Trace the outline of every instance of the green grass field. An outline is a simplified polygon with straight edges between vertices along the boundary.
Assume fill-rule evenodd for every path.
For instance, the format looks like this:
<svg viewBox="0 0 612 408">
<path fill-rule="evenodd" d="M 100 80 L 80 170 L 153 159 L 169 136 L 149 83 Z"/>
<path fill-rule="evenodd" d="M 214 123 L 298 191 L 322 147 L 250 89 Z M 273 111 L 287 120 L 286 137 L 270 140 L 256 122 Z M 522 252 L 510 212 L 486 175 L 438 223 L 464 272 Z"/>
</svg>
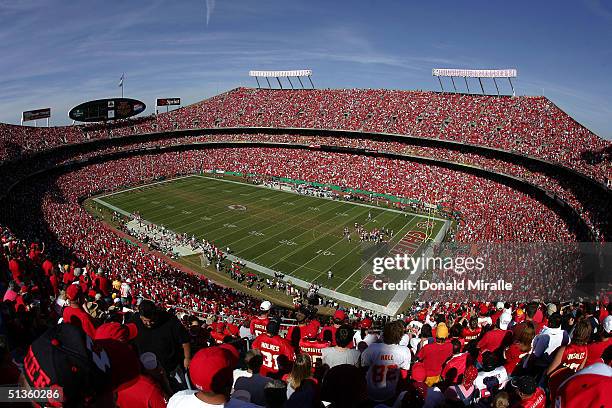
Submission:
<svg viewBox="0 0 612 408">
<path fill-rule="evenodd" d="M 306 283 L 315 282 L 336 293 L 358 299 L 362 298 L 362 284 L 371 273 L 370 258 L 396 252 L 418 252 L 435 236 L 444 224 L 443 220 L 432 219 L 428 229 L 425 217 L 385 208 L 296 194 L 291 192 L 257 186 L 234 180 L 195 175 L 189 177 L 166 181 L 98 197 L 96 202 L 117 208 L 128 213 L 138 212 L 146 220 L 178 232 L 209 240 L 224 249 L 228 246 L 234 255 L 262 267 L 266 270 L 284 273 L 288 279 L 296 278 Z M 361 224 L 368 230 L 384 227 L 395 232 L 390 242 L 384 245 L 359 241 L 354 229 L 355 222 Z M 385 305 L 392 299 L 392 293 L 377 298 L 375 303 Z M 353 242 L 348 242 L 343 236 L 344 227 L 349 227 Z M 424 237 L 420 243 L 405 238 L 416 235 Z M 327 273 L 330 269 L 335 276 L 328 280 Z"/>
</svg>

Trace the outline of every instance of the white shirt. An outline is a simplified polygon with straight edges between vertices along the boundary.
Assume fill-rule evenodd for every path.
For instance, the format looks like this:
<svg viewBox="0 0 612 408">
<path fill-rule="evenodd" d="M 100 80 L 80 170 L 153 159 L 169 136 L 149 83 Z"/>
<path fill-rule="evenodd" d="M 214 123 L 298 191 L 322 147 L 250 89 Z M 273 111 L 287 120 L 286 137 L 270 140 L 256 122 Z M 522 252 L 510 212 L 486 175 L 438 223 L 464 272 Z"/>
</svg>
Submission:
<svg viewBox="0 0 612 408">
<path fill-rule="evenodd" d="M 121 284 L 120 289 L 120 296 L 123 297 L 127 297 L 131 295 L 131 288 L 129 284 L 124 282 L 124 283 Z"/>
<path fill-rule="evenodd" d="M 359 350 L 353 349 L 349 349 L 337 347 L 329 347 L 321 349 L 322 359 L 322 364 L 330 367 L 328 368 L 332 368 L 338 365 L 347 364 L 358 366 L 360 354 Z"/>
<path fill-rule="evenodd" d="M 497 378 L 499 384 L 498 389 L 502 389 L 505 385 L 509 379 L 508 375 L 504 366 L 500 366 L 491 371 L 487 372 L 483 371 L 479 372 L 473 384 L 477 391 L 476 400 L 487 397 L 491 395 L 487 388 L 484 381 L 488 378 L 493 377 Z"/>
<path fill-rule="evenodd" d="M 561 346 L 569 344 L 569 336 L 562 328 L 550 328 L 546 327 L 534 338 L 533 345 L 533 352 L 536 357 L 540 357 L 545 355 L 548 360 L 552 361 L 552 358 L 556 350 Z"/>
<path fill-rule="evenodd" d="M 363 352 L 361 358 L 362 366 L 369 367 L 366 377 L 368 394 L 370 398 L 376 401 L 384 401 L 394 396 L 400 375 L 400 369 L 409 370 L 411 361 L 411 352 L 407 347 L 396 344 L 392 345 L 381 343 L 374 343 Z"/>
<path fill-rule="evenodd" d="M 483 327 L 487 325 L 493 325 L 493 323 L 491 317 L 487 316 L 483 317 L 478 317 L 478 325 L 481 327 Z"/>
<path fill-rule="evenodd" d="M 259 408 L 259 406 L 254 404 L 237 399 L 231 399 L 224 404 L 211 404 L 203 402 L 196 397 L 197 390 L 185 390 L 175 393 L 168 402 L 167 408 Z"/>
<path fill-rule="evenodd" d="M 242 338 L 246 338 L 251 339 L 254 337 L 251 333 L 250 331 L 250 327 L 246 327 L 241 325 L 239 329 L 239 336 Z"/>
<path fill-rule="evenodd" d="M 364 338 L 361 337 L 361 330 L 356 330 L 356 331 L 353 338 L 353 343 L 355 348 L 357 348 L 358 344 L 363 341 L 364 342 L 369 346 L 374 343 L 378 341 L 379 337 L 377 334 L 371 333 L 367 333 L 366 331 L 366 334 Z"/>
</svg>

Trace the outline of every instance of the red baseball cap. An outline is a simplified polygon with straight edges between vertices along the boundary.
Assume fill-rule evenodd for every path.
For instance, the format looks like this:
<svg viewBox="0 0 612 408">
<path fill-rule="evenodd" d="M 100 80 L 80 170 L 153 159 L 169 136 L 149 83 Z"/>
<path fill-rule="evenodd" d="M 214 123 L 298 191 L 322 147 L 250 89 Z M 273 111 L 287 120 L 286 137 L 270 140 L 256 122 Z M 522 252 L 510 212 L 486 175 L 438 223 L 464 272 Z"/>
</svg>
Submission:
<svg viewBox="0 0 612 408">
<path fill-rule="evenodd" d="M 223 393 L 224 389 L 231 386 L 233 382 L 233 369 L 237 363 L 237 359 L 233 353 L 226 347 L 217 346 L 202 349 L 195 354 L 189 367 L 189 372 L 192 382 L 197 389 L 207 392 Z"/>
<path fill-rule="evenodd" d="M 123 326 L 128 329 L 129 335 L 130 336 L 128 336 L 130 340 L 136 338 L 138 334 L 138 329 L 135 323 L 128 323 Z"/>
<path fill-rule="evenodd" d="M 72 284 L 70 285 L 69 285 L 66 291 L 66 297 L 70 300 L 76 300 L 81 297 L 82 293 L 82 291 L 80 285 Z"/>
<path fill-rule="evenodd" d="M 342 321 L 346 320 L 347 317 L 345 312 L 342 310 L 338 310 L 334 313 L 333 318 L 334 320 L 338 320 Z"/>
<path fill-rule="evenodd" d="M 366 318 L 360 322 L 360 328 L 367 329 L 371 328 L 372 326 L 372 320 L 368 318 Z"/>
<path fill-rule="evenodd" d="M 560 408 L 573 407 L 603 407 L 612 406 L 612 395 L 609 391 L 612 386 L 612 368 L 602 363 L 596 363 L 580 371 L 565 381 L 559 388 L 556 400 L 556 406 Z"/>
<path fill-rule="evenodd" d="M 133 339 L 136 335 L 136 331 L 130 329 L 127 325 L 122 325 L 116 322 L 108 322 L 110 323 L 105 323 L 96 329 L 95 336 L 95 340 L 99 340 L 108 339 L 117 340 L 122 342 L 126 342 Z"/>
</svg>

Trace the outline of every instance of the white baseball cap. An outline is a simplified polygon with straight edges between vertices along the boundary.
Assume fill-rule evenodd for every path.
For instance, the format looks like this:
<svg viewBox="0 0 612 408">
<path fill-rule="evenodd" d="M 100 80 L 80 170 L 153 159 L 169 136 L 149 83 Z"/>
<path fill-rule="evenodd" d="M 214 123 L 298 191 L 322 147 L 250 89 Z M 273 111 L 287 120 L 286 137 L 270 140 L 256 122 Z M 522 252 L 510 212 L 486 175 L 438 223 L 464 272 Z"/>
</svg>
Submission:
<svg viewBox="0 0 612 408">
<path fill-rule="evenodd" d="M 612 315 L 608 315 L 603 321 L 603 327 L 604 331 L 608 333 L 612 333 Z"/>
<path fill-rule="evenodd" d="M 261 303 L 260 308 L 261 311 L 268 311 L 270 310 L 272 306 L 271 302 L 266 300 Z"/>
<path fill-rule="evenodd" d="M 504 303 L 500 301 L 501 302 L 497 302 L 496 307 L 496 308 L 500 310 L 503 309 L 504 309 Z"/>
</svg>

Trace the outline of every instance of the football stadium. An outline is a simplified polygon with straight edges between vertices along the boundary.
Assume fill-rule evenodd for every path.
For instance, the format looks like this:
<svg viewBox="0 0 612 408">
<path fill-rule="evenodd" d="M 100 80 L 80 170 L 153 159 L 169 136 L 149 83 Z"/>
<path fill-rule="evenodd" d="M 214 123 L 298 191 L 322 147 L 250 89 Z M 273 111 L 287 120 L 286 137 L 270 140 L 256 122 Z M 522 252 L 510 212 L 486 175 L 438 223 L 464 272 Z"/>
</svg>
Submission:
<svg viewBox="0 0 612 408">
<path fill-rule="evenodd" d="M 380 85 L 375 71 L 354 87 L 344 87 L 334 74 L 308 67 L 307 58 L 334 58 L 304 51 L 303 64 L 270 57 L 269 70 L 243 64 L 226 89 L 184 97 L 180 69 L 155 90 L 153 83 L 131 92 L 130 75 L 118 72 L 110 91 L 89 90 L 90 82 L 70 94 L 70 103 L 36 103 L 41 91 L 32 87 L 28 105 L 11 107 L 21 115 L 19 123 L 0 123 L 0 295 L 1 406 L 132 407 L 612 407 L 612 246 L 612 143 L 580 122 L 552 96 L 522 93 L 522 66 L 477 66 L 428 58 L 412 90 Z M 214 36 L 214 15 L 246 11 L 209 0 L 204 3 L 205 29 L 167 34 L 189 42 L 201 31 Z M 29 9 L 24 4 L 0 3 L 0 22 Z M 127 36 L 136 13 L 107 35 Z M 131 59 L 120 52 L 103 56 L 128 65 Z M 220 56 L 233 53 L 231 40 L 219 35 L 228 44 Z M 105 47 L 103 35 L 87 45 Z M 598 2 L 601 19 L 612 13 Z M 0 81 L 8 95 L 14 85 Z M 152 7 L 157 19 L 164 7 Z"/>
</svg>

